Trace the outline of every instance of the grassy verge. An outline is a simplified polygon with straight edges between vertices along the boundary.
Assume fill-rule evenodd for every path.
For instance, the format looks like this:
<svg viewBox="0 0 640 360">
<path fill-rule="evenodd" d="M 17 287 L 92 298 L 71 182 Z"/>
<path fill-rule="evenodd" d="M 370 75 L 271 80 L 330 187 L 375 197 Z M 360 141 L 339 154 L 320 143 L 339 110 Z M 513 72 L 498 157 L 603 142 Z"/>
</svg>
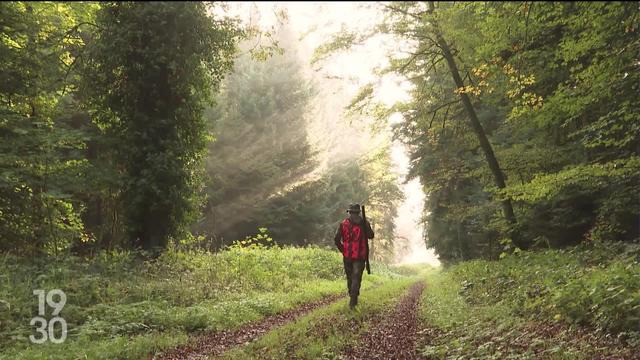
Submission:
<svg viewBox="0 0 640 360">
<path fill-rule="evenodd" d="M 409 286 L 417 281 L 424 279 L 426 272 L 434 270 L 422 268 L 418 269 L 401 268 L 396 270 L 405 274 L 401 277 L 388 277 L 382 281 L 380 285 L 369 290 L 363 288 L 359 300 L 359 305 L 354 312 L 348 309 L 348 299 L 344 299 L 329 306 L 318 309 L 296 321 L 275 329 L 248 345 L 225 353 L 221 358 L 226 359 L 286 359 L 290 358 L 303 359 L 339 359 L 340 351 L 357 339 L 359 335 L 366 331 L 370 320 L 379 315 L 397 301 Z M 416 275 L 417 271 L 421 271 L 421 275 Z"/>
<path fill-rule="evenodd" d="M 5 256 L 0 258 L 0 359 L 61 359 L 78 358 L 101 359 L 126 359 L 147 358 L 148 354 L 184 343 L 190 334 L 201 331 L 227 329 L 319 299 L 327 295 L 346 292 L 341 258 L 337 252 L 318 248 L 272 248 L 268 249 L 234 249 L 214 254 L 203 252 L 180 252 L 170 251 L 154 261 L 141 261 L 129 253 L 100 254 L 90 259 L 69 258 L 28 260 Z M 38 298 L 32 294 L 35 289 L 62 289 L 68 298 L 59 316 L 65 319 L 68 325 L 68 335 L 63 344 L 31 344 L 28 336 L 36 333 L 30 321 L 38 313 Z M 373 268 L 377 275 L 366 279 L 363 285 L 366 289 L 389 277 L 398 276 L 384 266 Z M 47 310 L 47 319 L 52 317 Z"/>
<path fill-rule="evenodd" d="M 610 245 L 606 247 L 578 248 L 531 253 L 527 252 L 495 262 L 481 261 L 464 262 L 429 276 L 421 304 L 421 316 L 424 328 L 422 353 L 431 358 L 443 359 L 476 358 L 496 359 L 517 358 L 583 359 L 606 357 L 629 358 L 640 350 L 640 277 L 639 248 L 621 245 Z"/>
</svg>

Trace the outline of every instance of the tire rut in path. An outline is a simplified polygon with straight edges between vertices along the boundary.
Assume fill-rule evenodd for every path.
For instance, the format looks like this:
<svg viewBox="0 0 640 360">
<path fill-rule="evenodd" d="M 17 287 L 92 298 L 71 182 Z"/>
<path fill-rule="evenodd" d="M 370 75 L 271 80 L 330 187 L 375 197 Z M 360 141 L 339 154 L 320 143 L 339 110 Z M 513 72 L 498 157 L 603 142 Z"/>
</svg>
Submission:
<svg viewBox="0 0 640 360">
<path fill-rule="evenodd" d="M 347 359 L 416 359 L 420 358 L 415 349 L 418 329 L 417 312 L 419 299 L 425 285 L 423 280 L 412 285 L 407 293 L 397 304 L 395 308 L 371 323 L 370 327 L 367 331 L 358 341 L 357 345 L 346 348 L 343 354 Z"/>
<path fill-rule="evenodd" d="M 234 330 L 225 330 L 213 332 L 198 336 L 192 339 L 186 344 L 180 346 L 157 355 L 152 359 L 161 360 L 194 359 L 202 359 L 212 356 L 217 356 L 230 349 L 236 346 L 243 345 L 255 339 L 276 327 L 297 319 L 320 307 L 325 306 L 338 300 L 345 297 L 344 295 L 331 295 L 320 300 L 313 302 L 303 304 L 296 308 L 281 313 L 266 317 L 258 321 L 246 324 Z"/>
</svg>

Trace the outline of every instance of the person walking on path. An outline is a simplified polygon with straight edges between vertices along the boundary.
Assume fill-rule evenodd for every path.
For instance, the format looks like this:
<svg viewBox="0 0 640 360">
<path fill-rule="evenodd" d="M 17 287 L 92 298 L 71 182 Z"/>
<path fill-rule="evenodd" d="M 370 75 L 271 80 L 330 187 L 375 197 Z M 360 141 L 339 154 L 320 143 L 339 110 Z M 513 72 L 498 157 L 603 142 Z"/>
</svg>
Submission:
<svg viewBox="0 0 640 360">
<path fill-rule="evenodd" d="M 365 261 L 368 257 L 368 253 L 367 239 L 374 239 L 374 233 L 370 225 L 369 221 L 363 219 L 360 215 L 361 210 L 359 204 L 351 204 L 347 210 L 349 216 L 339 224 L 334 239 L 337 248 L 342 252 L 344 267 L 347 279 L 347 285 L 350 298 L 349 306 L 352 310 L 357 304 L 363 272 L 365 268 Z"/>
</svg>

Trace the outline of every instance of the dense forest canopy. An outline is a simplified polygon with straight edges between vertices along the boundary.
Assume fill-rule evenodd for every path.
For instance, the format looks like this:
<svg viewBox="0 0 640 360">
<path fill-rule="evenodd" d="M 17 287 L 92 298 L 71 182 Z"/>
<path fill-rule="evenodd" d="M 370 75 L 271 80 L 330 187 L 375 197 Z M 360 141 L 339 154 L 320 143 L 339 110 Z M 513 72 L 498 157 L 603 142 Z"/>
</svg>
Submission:
<svg viewBox="0 0 640 360">
<path fill-rule="evenodd" d="M 335 227 L 351 200 L 367 203 L 380 235 L 379 258 L 393 256 L 395 202 L 401 198 L 395 177 L 385 171 L 390 167 L 389 145 L 364 155 L 338 156 L 322 153 L 309 136 L 310 118 L 337 123 L 329 127 L 315 120 L 315 125 L 332 132 L 324 146 L 328 148 L 350 137 L 354 128 L 341 119 L 341 108 L 331 109 L 330 116 L 317 114 L 325 110 L 314 97 L 322 91 L 299 55 L 296 34 L 284 24 L 268 32 L 227 17 L 225 7 L 202 3 L 153 5 L 141 3 L 12 3 L 2 4 L 5 34 L 2 41 L 4 69 L 3 111 L 7 116 L 3 124 L 2 240 L 0 246 L 7 251 L 32 254 L 83 253 L 94 250 L 139 248 L 154 251 L 171 245 L 220 249 L 266 228 L 280 245 L 331 244 Z"/>
<path fill-rule="evenodd" d="M 408 147 L 411 158 L 410 177 L 419 178 L 425 193 L 424 216 L 426 246 L 433 247 L 442 259 L 495 258 L 506 251 L 571 245 L 587 241 L 638 240 L 640 205 L 638 101 L 639 65 L 638 9 L 635 3 L 398 2 L 379 5 L 381 19 L 367 31 L 351 31 L 349 25 L 315 50 L 312 60 L 315 71 L 328 64 L 336 53 L 357 47 L 378 36 L 391 37 L 398 45 L 378 75 L 396 74 L 409 84 L 409 100 L 387 105 L 377 103 L 375 83 L 364 87 L 354 99 L 345 99 L 331 121 L 345 125 L 319 129 L 317 100 L 323 86 L 300 51 L 301 35 L 288 26 L 285 11 L 278 25 L 266 31 L 233 19 L 218 3 L 51 3 L 9 2 L 0 4 L 2 24 L 1 143 L 0 249 L 17 253 L 83 253 L 100 249 L 135 248 L 158 251 L 170 245 L 220 249 L 266 228 L 278 244 L 331 246 L 331 237 L 348 201 L 367 203 L 380 236 L 379 258 L 393 258 L 394 222 L 402 195 L 390 155 L 391 138 L 354 157 L 328 156 L 311 138 L 328 138 L 334 148 L 361 128 L 365 134 L 388 127 L 394 117 L 392 135 Z M 360 118 L 377 118 L 371 129 Z"/>
<path fill-rule="evenodd" d="M 506 249 L 537 247 L 555 247 L 593 241 L 637 240 L 639 235 L 640 193 L 640 161 L 639 102 L 640 39 L 638 32 L 639 13 L 637 3 L 608 2 L 586 3 L 486 2 L 432 3 L 397 2 L 383 6 L 387 17 L 366 35 L 345 29 L 317 51 L 316 58 L 325 59 L 334 52 L 357 46 L 380 34 L 391 36 L 408 45 L 390 59 L 390 66 L 383 72 L 400 72 L 413 84 L 412 99 L 377 113 L 384 117 L 398 111 L 405 116 L 394 133 L 411 148 L 412 175 L 420 178 L 428 197 L 425 203 L 426 241 L 443 259 L 495 258 Z M 357 100 L 361 108 L 376 109 L 370 102 L 371 88 L 364 88 Z"/>
</svg>

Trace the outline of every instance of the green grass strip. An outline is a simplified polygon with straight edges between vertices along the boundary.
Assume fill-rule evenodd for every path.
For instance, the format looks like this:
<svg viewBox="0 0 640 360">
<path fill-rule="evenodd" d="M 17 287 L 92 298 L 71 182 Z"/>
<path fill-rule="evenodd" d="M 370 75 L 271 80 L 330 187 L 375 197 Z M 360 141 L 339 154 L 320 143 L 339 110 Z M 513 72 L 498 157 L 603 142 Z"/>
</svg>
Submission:
<svg viewBox="0 0 640 360">
<path fill-rule="evenodd" d="M 348 299 L 343 299 L 331 305 L 318 309 L 296 321 L 274 329 L 250 344 L 241 348 L 236 348 L 222 355 L 221 359 L 284 359 L 288 358 L 305 359 L 329 359 L 336 358 L 338 353 L 367 329 L 369 320 L 378 315 L 394 304 L 410 285 L 424 278 L 414 276 L 385 281 L 378 287 L 368 290 L 361 291 L 358 306 L 354 312 L 348 309 Z M 348 332 L 350 336 L 344 336 Z"/>
</svg>

